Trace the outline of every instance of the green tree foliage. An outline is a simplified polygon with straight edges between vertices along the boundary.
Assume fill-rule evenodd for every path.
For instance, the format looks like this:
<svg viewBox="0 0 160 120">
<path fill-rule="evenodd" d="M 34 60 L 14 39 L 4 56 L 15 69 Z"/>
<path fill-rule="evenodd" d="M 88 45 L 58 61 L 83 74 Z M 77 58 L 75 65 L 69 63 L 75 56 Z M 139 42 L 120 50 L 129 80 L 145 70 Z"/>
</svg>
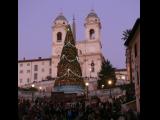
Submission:
<svg viewBox="0 0 160 120">
<path fill-rule="evenodd" d="M 98 83 L 98 88 L 101 89 L 103 84 L 105 86 L 102 88 L 107 88 L 114 87 L 116 82 L 115 72 L 115 68 L 113 68 L 111 63 L 109 62 L 111 61 L 106 60 L 108 61 L 104 60 L 102 63 L 101 68 L 101 70 L 98 74 L 99 80 L 97 81 Z M 112 80 L 112 84 L 110 87 L 108 84 L 108 80 Z"/>
<path fill-rule="evenodd" d="M 135 86 L 133 82 L 132 83 L 125 85 L 121 85 L 120 87 L 121 89 L 126 91 L 126 102 L 131 102 L 129 101 L 135 100 Z"/>
<path fill-rule="evenodd" d="M 126 41 L 128 38 L 132 30 L 130 29 L 126 29 L 128 30 L 123 31 L 123 35 L 122 40 Z"/>
</svg>

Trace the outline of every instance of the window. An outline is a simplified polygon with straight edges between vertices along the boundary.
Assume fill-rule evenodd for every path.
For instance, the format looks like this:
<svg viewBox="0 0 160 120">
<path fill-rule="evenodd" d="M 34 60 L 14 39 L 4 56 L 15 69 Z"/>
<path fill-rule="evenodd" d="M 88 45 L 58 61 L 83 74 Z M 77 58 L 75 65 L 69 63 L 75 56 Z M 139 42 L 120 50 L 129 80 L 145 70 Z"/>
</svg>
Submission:
<svg viewBox="0 0 160 120">
<path fill-rule="evenodd" d="M 50 75 L 52 71 L 50 67 L 49 72 Z"/>
<path fill-rule="evenodd" d="M 27 70 L 27 73 L 30 73 L 30 70 Z"/>
<path fill-rule="evenodd" d="M 80 50 L 79 49 L 79 54 L 82 55 L 82 51 Z"/>
<path fill-rule="evenodd" d="M 136 58 L 137 56 L 137 44 L 135 44 L 134 47 L 134 52 Z"/>
<path fill-rule="evenodd" d="M 23 70 L 20 70 L 20 73 L 23 73 Z"/>
<path fill-rule="evenodd" d="M 22 79 L 20 79 L 20 83 L 22 83 Z"/>
<path fill-rule="evenodd" d="M 90 39 L 95 39 L 95 33 L 94 29 L 92 29 L 89 31 L 90 37 Z"/>
<path fill-rule="evenodd" d="M 37 79 L 38 74 L 36 73 L 34 73 L 34 80 L 38 80 Z"/>
<path fill-rule="evenodd" d="M 50 66 L 52 62 L 50 60 L 49 64 Z"/>
<path fill-rule="evenodd" d="M 21 63 L 20 66 L 21 67 L 24 65 Z"/>
<path fill-rule="evenodd" d="M 38 71 L 38 65 L 34 65 L 34 71 Z"/>
<path fill-rule="evenodd" d="M 139 75 L 137 70 L 137 83 L 139 86 Z"/>
<path fill-rule="evenodd" d="M 29 81 L 29 77 L 27 80 L 27 83 L 29 83 L 30 79 Z"/>
<path fill-rule="evenodd" d="M 30 66 L 30 63 L 27 63 L 27 66 Z"/>
<path fill-rule="evenodd" d="M 125 80 L 125 76 L 123 76 L 125 75 L 121 76 L 121 79 Z"/>
<path fill-rule="evenodd" d="M 44 68 L 42 68 L 42 72 L 44 72 Z"/>
<path fill-rule="evenodd" d="M 65 22 L 62 23 L 65 24 Z"/>
<path fill-rule="evenodd" d="M 57 34 L 57 42 L 61 42 L 62 40 L 62 34 L 63 33 L 59 32 Z"/>
</svg>

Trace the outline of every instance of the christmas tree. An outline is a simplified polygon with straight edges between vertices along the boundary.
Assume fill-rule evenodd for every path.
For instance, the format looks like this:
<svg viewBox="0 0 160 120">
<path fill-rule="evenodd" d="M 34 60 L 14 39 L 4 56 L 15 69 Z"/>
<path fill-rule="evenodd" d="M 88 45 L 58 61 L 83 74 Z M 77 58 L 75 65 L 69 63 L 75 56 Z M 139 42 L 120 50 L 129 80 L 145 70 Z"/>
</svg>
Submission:
<svg viewBox="0 0 160 120">
<path fill-rule="evenodd" d="M 79 63 L 78 61 L 78 57 L 77 48 L 75 46 L 75 42 L 71 29 L 70 25 L 69 25 L 65 27 L 67 31 L 65 39 L 63 48 L 61 53 L 60 60 L 57 67 L 57 79 L 55 81 L 54 87 L 55 91 L 66 92 L 83 92 L 85 87 L 84 82 L 82 76 L 81 68 Z"/>
</svg>

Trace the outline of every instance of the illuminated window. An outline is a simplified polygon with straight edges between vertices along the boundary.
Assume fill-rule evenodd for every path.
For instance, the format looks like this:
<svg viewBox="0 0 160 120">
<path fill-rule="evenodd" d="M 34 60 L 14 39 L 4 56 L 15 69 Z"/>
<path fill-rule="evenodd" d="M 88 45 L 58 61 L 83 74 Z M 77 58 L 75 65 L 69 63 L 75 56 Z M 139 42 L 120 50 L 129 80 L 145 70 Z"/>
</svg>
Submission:
<svg viewBox="0 0 160 120">
<path fill-rule="evenodd" d="M 125 76 L 121 76 L 122 79 L 125 80 Z"/>
</svg>

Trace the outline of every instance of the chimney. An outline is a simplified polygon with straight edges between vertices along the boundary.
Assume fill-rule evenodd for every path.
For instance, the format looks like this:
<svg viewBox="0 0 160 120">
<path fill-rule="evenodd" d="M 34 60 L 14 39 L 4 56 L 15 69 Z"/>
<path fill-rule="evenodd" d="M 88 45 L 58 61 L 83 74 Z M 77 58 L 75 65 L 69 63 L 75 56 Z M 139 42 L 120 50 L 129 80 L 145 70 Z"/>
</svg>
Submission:
<svg viewBox="0 0 160 120">
<path fill-rule="evenodd" d="M 22 59 L 25 60 L 25 57 Z"/>
<path fill-rule="evenodd" d="M 38 58 L 41 59 L 41 57 Z"/>
</svg>

